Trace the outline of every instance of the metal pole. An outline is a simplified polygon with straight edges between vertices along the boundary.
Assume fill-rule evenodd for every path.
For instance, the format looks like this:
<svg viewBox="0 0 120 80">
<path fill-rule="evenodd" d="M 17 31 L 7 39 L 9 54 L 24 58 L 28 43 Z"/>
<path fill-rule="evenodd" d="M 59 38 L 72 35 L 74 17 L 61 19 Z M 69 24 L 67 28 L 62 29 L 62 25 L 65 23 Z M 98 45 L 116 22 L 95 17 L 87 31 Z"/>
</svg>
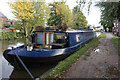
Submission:
<svg viewBox="0 0 120 80">
<path fill-rule="evenodd" d="M 20 58 L 17 54 L 18 53 L 14 52 L 16 56 L 25 69 L 31 77 L 33 80 L 35 80 L 33 76 L 28 69 Z"/>
</svg>

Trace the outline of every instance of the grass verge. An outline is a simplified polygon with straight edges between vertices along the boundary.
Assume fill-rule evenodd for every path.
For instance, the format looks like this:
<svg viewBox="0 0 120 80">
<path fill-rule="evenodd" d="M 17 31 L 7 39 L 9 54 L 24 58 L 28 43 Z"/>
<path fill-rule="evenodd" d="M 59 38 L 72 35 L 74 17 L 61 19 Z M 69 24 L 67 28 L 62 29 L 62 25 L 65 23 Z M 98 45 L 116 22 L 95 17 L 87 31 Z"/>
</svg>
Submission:
<svg viewBox="0 0 120 80">
<path fill-rule="evenodd" d="M 115 47 L 118 51 L 118 55 L 120 56 L 120 37 L 115 36 L 114 38 L 113 36 L 111 40 Z"/>
<path fill-rule="evenodd" d="M 106 38 L 107 36 L 106 37 L 105 33 L 102 34 L 97 37 L 100 38 Z"/>
<path fill-rule="evenodd" d="M 72 64 L 76 62 L 80 56 L 84 54 L 90 47 L 96 48 L 98 46 L 99 42 L 99 38 L 104 38 L 107 36 L 105 34 L 101 34 L 100 36 L 94 39 L 83 47 L 79 50 L 67 58 L 63 61 L 59 62 L 57 66 L 53 69 L 53 71 L 47 74 L 44 78 L 44 79 L 51 78 L 61 78 L 61 77 L 64 73 L 64 72 L 70 68 Z"/>
</svg>

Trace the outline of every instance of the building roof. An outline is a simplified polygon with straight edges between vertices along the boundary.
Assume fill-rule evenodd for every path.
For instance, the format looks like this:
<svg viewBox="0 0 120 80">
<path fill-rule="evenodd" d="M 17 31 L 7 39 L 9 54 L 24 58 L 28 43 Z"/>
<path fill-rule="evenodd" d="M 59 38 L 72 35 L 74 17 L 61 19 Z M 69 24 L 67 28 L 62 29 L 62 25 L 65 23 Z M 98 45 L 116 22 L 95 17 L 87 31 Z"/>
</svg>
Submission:
<svg viewBox="0 0 120 80">
<path fill-rule="evenodd" d="M 2 13 L 0 12 L 0 17 L 7 17 Z"/>
</svg>

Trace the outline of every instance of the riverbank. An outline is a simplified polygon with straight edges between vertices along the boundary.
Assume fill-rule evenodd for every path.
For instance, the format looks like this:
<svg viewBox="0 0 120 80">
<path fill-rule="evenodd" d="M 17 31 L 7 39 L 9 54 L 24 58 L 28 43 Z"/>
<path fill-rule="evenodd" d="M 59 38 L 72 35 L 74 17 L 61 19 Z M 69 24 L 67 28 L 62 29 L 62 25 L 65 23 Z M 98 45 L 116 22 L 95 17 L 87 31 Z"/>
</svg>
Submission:
<svg viewBox="0 0 120 80">
<path fill-rule="evenodd" d="M 61 78 L 63 75 L 72 65 L 73 64 L 77 61 L 78 61 L 79 58 L 87 51 L 88 51 L 89 48 L 96 48 L 97 47 L 99 43 L 99 39 L 101 38 L 105 38 L 106 37 L 105 34 L 101 34 L 101 35 L 90 42 L 83 47 L 72 55 L 67 58 L 63 61 L 59 62 L 59 63 L 51 72 L 47 74 L 44 78 Z M 89 52 L 87 52 L 87 56 L 89 56 Z"/>
<path fill-rule="evenodd" d="M 24 38 L 23 37 L 22 33 L 10 32 L 1 32 L 0 35 L 0 40 L 8 40 L 20 38 Z"/>
</svg>

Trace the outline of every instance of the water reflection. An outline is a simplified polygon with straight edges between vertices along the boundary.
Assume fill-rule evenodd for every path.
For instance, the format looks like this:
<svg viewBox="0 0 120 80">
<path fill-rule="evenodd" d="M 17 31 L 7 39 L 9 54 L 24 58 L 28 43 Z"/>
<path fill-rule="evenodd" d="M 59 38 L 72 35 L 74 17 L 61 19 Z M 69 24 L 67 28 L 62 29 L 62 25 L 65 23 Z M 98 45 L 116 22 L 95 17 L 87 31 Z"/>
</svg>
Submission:
<svg viewBox="0 0 120 80">
<path fill-rule="evenodd" d="M 9 78 L 9 77 L 14 69 L 14 67 L 9 64 L 6 59 L 2 56 L 2 78 Z"/>
<path fill-rule="evenodd" d="M 39 77 L 53 68 L 58 64 L 56 63 L 54 64 L 36 64 L 29 66 L 27 66 L 27 67 L 31 73 L 35 78 L 39 78 Z M 10 77 L 11 79 L 14 78 L 31 78 L 29 74 L 23 69 L 21 70 L 13 70 L 13 71 Z M 19 77 L 18 75 L 19 73 Z"/>
<path fill-rule="evenodd" d="M 13 49 L 10 47 L 16 48 L 20 46 L 24 45 L 24 43 L 18 42 L 17 44 L 13 45 L 8 45 L 8 49 Z"/>
<path fill-rule="evenodd" d="M 0 58 L 1 64 L 0 64 L 2 71 L 1 72 L 2 74 L 0 76 L 3 78 L 9 78 L 9 77 L 14 69 L 14 67 L 10 65 L 7 61 L 2 55 L 4 50 L 11 46 L 16 44 L 20 42 L 21 43 L 23 44 L 24 42 L 24 40 L 11 40 L 7 41 L 4 40 L 0 41 L 0 48 L 1 46 L 0 51 Z"/>
<path fill-rule="evenodd" d="M 10 65 L 7 61 L 2 55 L 4 50 L 6 49 L 14 46 L 15 47 L 22 45 L 23 45 L 25 40 L 21 39 L 23 40 L 16 40 L 4 41 L 0 41 L 0 48 L 1 46 L 0 51 L 0 61 L 3 61 L 1 62 L 0 63 L 0 69 L 1 67 L 0 72 L 3 72 L 1 73 L 0 73 L 0 77 L 5 78 L 10 78 L 12 80 L 12 78 L 31 78 L 27 72 L 26 73 L 25 69 L 17 70 L 15 70 L 13 66 Z M 53 63 L 51 64 L 31 64 L 33 65 L 29 64 L 28 63 L 27 67 L 35 78 L 38 77 L 39 77 L 43 74 L 55 67 L 57 64 L 58 63 Z"/>
</svg>

